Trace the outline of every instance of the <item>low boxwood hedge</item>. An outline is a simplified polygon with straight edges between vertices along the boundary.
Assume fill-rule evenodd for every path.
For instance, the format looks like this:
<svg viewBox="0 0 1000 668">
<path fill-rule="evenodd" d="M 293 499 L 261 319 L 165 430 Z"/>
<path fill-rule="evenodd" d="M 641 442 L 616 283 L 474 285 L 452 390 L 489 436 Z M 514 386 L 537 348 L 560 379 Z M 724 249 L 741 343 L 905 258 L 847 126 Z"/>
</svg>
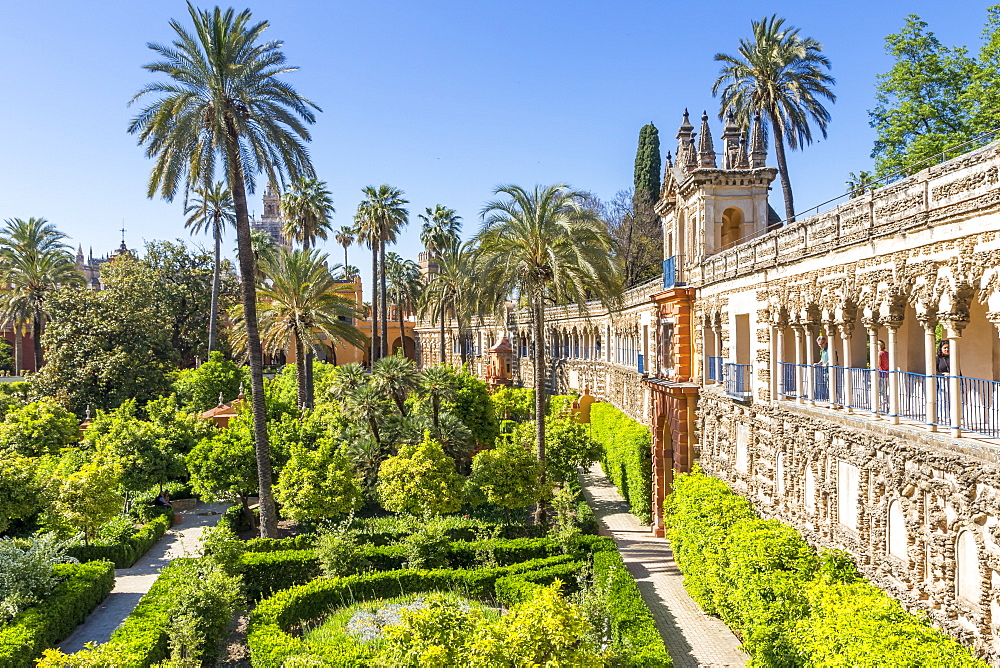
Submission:
<svg viewBox="0 0 1000 668">
<path fill-rule="evenodd" d="M 267 552 L 247 552 L 241 556 L 239 566 L 243 576 L 248 599 L 254 601 L 289 587 L 310 581 L 321 574 L 315 552 L 311 549 L 301 549 Z M 559 553 L 561 545 L 548 538 L 522 539 L 509 540 L 457 541 L 449 544 L 449 566 L 453 568 L 474 568 L 481 555 L 488 554 L 501 566 L 552 556 Z M 374 570 L 396 570 L 404 567 L 407 558 L 406 549 L 402 545 L 363 546 L 362 554 Z M 588 552 L 615 549 L 613 541 L 608 537 L 580 536 L 578 546 L 581 551 Z"/>
<path fill-rule="evenodd" d="M 470 598 L 483 599 L 494 597 L 496 581 L 503 577 L 573 562 L 572 556 L 562 555 L 500 567 L 470 570 L 401 570 L 370 573 L 339 578 L 319 579 L 281 591 L 260 602 L 252 613 L 247 639 L 254 668 L 279 668 L 287 658 L 304 650 L 306 645 L 301 638 L 293 636 L 287 632 L 292 627 L 318 619 L 334 608 L 359 601 L 377 598 L 389 598 L 412 592 L 443 590 L 457 591 Z M 583 564 L 576 562 L 578 570 Z"/>
<path fill-rule="evenodd" d="M 673 491 L 664 504 L 669 537 L 689 593 L 708 613 L 715 614 L 738 632 L 755 665 L 789 665 L 986 666 L 953 639 L 931 627 L 924 620 L 905 612 L 899 603 L 861 577 L 846 554 L 835 552 L 817 554 L 793 528 L 774 520 L 759 519 L 748 501 L 731 491 L 723 481 L 696 472 L 675 477 Z"/>
<path fill-rule="evenodd" d="M 611 648 L 622 657 L 629 661 L 627 665 L 653 668 L 673 665 L 651 612 L 643 600 L 633 577 L 626 567 L 618 551 L 604 551 L 594 554 L 594 578 L 596 588 L 604 592 L 611 631 Z"/>
<path fill-rule="evenodd" d="M 173 514 L 168 508 L 165 513 L 151 520 L 138 529 L 126 542 L 109 545 L 77 545 L 68 549 L 67 554 L 82 562 L 86 562 L 102 560 L 111 561 L 117 569 L 129 568 L 151 548 L 164 534 L 172 526 Z"/>
<path fill-rule="evenodd" d="M 114 566 L 108 561 L 94 561 L 86 564 L 59 564 L 54 567 L 56 575 L 63 578 L 44 601 L 19 613 L 9 622 L 0 626 L 0 668 L 18 668 L 32 666 L 42 651 L 65 639 L 108 595 L 114 586 Z"/>
</svg>

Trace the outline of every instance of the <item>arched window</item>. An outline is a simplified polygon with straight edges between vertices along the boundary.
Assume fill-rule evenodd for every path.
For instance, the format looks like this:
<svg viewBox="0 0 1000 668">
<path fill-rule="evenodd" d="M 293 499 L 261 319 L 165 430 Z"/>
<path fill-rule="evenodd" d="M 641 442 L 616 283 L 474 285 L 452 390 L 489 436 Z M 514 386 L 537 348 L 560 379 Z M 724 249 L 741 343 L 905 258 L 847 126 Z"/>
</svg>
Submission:
<svg viewBox="0 0 1000 668">
<path fill-rule="evenodd" d="M 720 243 L 723 248 L 734 244 L 744 236 L 742 227 L 744 220 L 744 215 L 741 209 L 737 207 L 729 207 L 723 212 L 723 216 Z"/>
</svg>

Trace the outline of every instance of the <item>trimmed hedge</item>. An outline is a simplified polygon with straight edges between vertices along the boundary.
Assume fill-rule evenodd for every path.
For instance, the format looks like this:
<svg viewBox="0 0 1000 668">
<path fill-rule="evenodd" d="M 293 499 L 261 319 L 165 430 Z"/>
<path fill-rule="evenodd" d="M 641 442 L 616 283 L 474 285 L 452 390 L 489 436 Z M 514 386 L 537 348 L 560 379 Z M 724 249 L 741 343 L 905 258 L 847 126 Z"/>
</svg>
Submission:
<svg viewBox="0 0 1000 668">
<path fill-rule="evenodd" d="M 554 565 L 519 574 L 506 576 L 497 579 L 494 586 L 496 600 L 500 604 L 511 607 L 532 597 L 539 586 L 550 585 L 558 579 L 564 584 L 560 591 L 564 594 L 579 591 L 579 575 L 587 566 L 586 562 L 574 561 L 566 563 Z"/>
<path fill-rule="evenodd" d="M 284 589 L 307 582 L 320 576 L 321 572 L 315 552 L 309 549 L 266 552 L 247 552 L 240 557 L 239 568 L 243 575 L 248 600 L 254 601 Z M 554 556 L 560 552 L 559 544 L 548 538 L 469 541 L 457 541 L 449 544 L 449 565 L 453 568 L 473 568 L 480 554 L 487 552 L 502 566 Z M 361 555 L 367 559 L 374 570 L 387 571 L 403 569 L 407 557 L 406 548 L 401 545 L 365 546 Z M 608 537 L 580 536 L 578 545 L 581 550 L 591 552 L 615 549 L 613 541 Z"/>
<path fill-rule="evenodd" d="M 319 618 L 333 608 L 375 598 L 389 598 L 408 593 L 439 590 L 456 590 L 471 598 L 480 599 L 495 596 L 495 583 L 502 577 L 572 562 L 572 557 L 564 555 L 496 568 L 471 570 L 400 570 L 317 580 L 281 591 L 260 602 L 252 613 L 247 639 L 254 668 L 279 668 L 289 656 L 305 651 L 305 641 L 286 632 L 290 628 Z"/>
<path fill-rule="evenodd" d="M 114 569 L 111 563 L 104 561 L 96 561 L 84 564 L 57 564 L 54 568 L 56 575 L 63 578 L 44 601 L 19 613 L 8 623 L 0 626 L 0 668 L 18 668 L 32 666 L 43 650 L 53 646 L 70 635 L 74 630 L 108 595 L 114 587 Z"/>
<path fill-rule="evenodd" d="M 611 648 L 628 661 L 627 665 L 652 668 L 673 665 L 651 612 L 643 600 L 633 577 L 626 567 L 618 551 L 604 551 L 594 554 L 594 585 L 605 592 L 611 635 Z"/>
<path fill-rule="evenodd" d="M 630 418 L 608 403 L 594 403 L 591 407 L 591 435 L 603 448 L 602 468 L 607 477 L 615 484 L 620 494 L 629 504 L 632 513 L 645 523 L 650 523 L 652 514 L 652 503 L 651 434 L 648 428 Z"/>
<path fill-rule="evenodd" d="M 111 545 L 77 545 L 68 549 L 67 554 L 82 562 L 103 560 L 112 562 L 117 569 L 129 568 L 151 548 L 164 534 L 172 526 L 173 516 L 172 510 L 168 509 L 165 513 L 151 520 L 138 529 L 131 537 L 124 542 Z"/>
<path fill-rule="evenodd" d="M 755 666 L 814 665 L 986 666 L 953 639 L 929 626 L 926 622 L 904 611 L 899 603 L 861 577 L 844 553 L 830 552 L 818 555 L 793 528 L 774 520 L 759 519 L 747 500 L 735 494 L 720 480 L 697 473 L 677 475 L 665 506 L 668 535 L 689 592 L 705 611 L 718 616 L 741 634 L 744 649 L 751 655 Z"/>
</svg>

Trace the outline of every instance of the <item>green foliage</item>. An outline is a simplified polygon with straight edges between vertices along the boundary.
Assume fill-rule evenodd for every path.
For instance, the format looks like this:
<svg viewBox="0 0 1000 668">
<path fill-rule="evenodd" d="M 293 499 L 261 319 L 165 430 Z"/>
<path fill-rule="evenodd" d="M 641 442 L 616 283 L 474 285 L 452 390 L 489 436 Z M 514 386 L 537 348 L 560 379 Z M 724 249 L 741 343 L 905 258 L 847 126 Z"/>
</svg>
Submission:
<svg viewBox="0 0 1000 668">
<path fill-rule="evenodd" d="M 767 666 L 833 665 L 929 665 L 982 666 L 959 644 L 903 610 L 899 603 L 860 578 L 840 554 L 818 556 L 793 529 L 774 520 L 759 520 L 748 502 L 731 491 L 722 481 L 696 473 L 676 476 L 673 491 L 664 504 L 669 537 L 689 593 L 709 613 L 718 615 L 740 634 L 754 665 Z"/>
<path fill-rule="evenodd" d="M 615 549 L 594 553 L 594 588 L 601 592 L 602 606 L 607 616 L 611 639 L 610 648 L 630 665 L 653 668 L 673 665 L 655 621 L 644 601 L 633 577 L 626 567 L 619 552 Z"/>
<path fill-rule="evenodd" d="M 470 665 L 467 644 L 475 628 L 483 624 L 484 616 L 482 610 L 441 594 L 428 594 L 422 606 L 403 608 L 400 623 L 386 626 L 376 655 L 373 661 L 373 666 L 421 668 L 427 666 L 453 667 Z"/>
<path fill-rule="evenodd" d="M 205 559 L 214 563 L 231 575 L 237 573 L 239 560 L 246 551 L 245 543 L 239 539 L 232 529 L 224 525 L 218 525 L 206 528 L 202 531 L 202 545 Z"/>
<path fill-rule="evenodd" d="M 178 665 L 199 666 L 211 662 L 216 655 L 216 649 L 240 603 L 241 595 L 241 583 L 238 577 L 229 574 L 215 562 L 207 560 L 194 561 L 187 577 L 177 582 L 168 602 L 169 610 L 169 625 L 167 632 L 171 659 Z"/>
<path fill-rule="evenodd" d="M 592 437 L 587 426 L 579 423 L 572 414 L 564 413 L 557 416 L 546 419 L 546 460 L 545 464 L 547 479 L 551 482 L 561 482 L 576 479 L 578 467 L 587 468 L 601 457 L 601 444 Z"/>
<path fill-rule="evenodd" d="M 0 666 L 30 666 L 43 651 L 67 638 L 107 596 L 114 586 L 114 567 L 108 562 L 95 562 L 86 564 L 57 564 L 52 569 L 53 575 L 58 582 L 47 597 L 40 603 L 23 611 L 6 624 L 0 624 Z"/>
<path fill-rule="evenodd" d="M 222 500 L 231 495 L 245 503 L 247 497 L 257 491 L 258 479 L 250 413 L 244 413 L 231 421 L 228 429 L 220 430 L 215 436 L 203 440 L 187 455 L 186 460 L 193 487 L 201 498 Z"/>
<path fill-rule="evenodd" d="M 45 454 L 56 454 L 60 449 L 76 442 L 79 438 L 79 425 L 75 416 L 50 399 L 42 399 L 9 411 L 0 426 L 0 451 L 8 449 L 25 456 L 34 457 Z"/>
<path fill-rule="evenodd" d="M 541 492 L 539 482 L 541 467 L 535 454 L 519 444 L 501 443 L 495 449 L 482 451 L 473 458 L 471 482 L 484 493 L 489 502 L 506 509 L 524 508 L 537 502 Z"/>
<path fill-rule="evenodd" d="M 478 446 L 482 448 L 492 447 L 499 432 L 499 428 L 488 388 L 485 382 L 466 371 L 456 372 L 456 381 L 457 387 L 454 400 L 445 404 L 447 409 L 454 413 L 469 429 Z"/>
<path fill-rule="evenodd" d="M 54 509 L 61 519 L 69 525 L 83 532 L 85 542 L 95 535 L 99 527 L 120 512 L 124 504 L 124 498 L 117 490 L 119 483 L 117 470 L 105 463 L 98 461 L 85 463 L 79 470 L 72 473 L 59 483 Z"/>
<path fill-rule="evenodd" d="M 359 484 L 354 478 L 347 462 L 337 449 L 332 440 L 327 438 L 320 442 L 318 449 L 313 450 L 302 444 L 293 444 L 291 459 L 282 470 L 275 488 L 275 494 L 284 514 L 300 522 L 329 520 L 355 510 L 361 502 L 362 493 Z"/>
<path fill-rule="evenodd" d="M 0 337 L 0 371 L 8 372 L 8 373 L 13 371 L 13 345 L 5 338 Z"/>
<path fill-rule="evenodd" d="M 386 510 L 417 515 L 453 512 L 461 508 L 463 481 L 455 470 L 454 460 L 445 454 L 440 444 L 425 433 L 424 439 L 420 444 L 402 446 L 397 455 L 386 459 L 379 468 L 378 481 L 378 491 L 380 502 Z"/>
<path fill-rule="evenodd" d="M 0 448 L 0 535 L 13 526 L 30 520 L 41 508 L 44 501 L 41 496 L 42 486 L 36 480 L 37 458 L 28 457 Z"/>
<path fill-rule="evenodd" d="M 950 146 L 966 141 L 974 134 L 973 123 L 974 101 L 965 93 L 978 68 L 975 59 L 969 57 L 966 48 L 945 47 L 916 15 L 909 15 L 901 32 L 886 37 L 886 51 L 895 60 L 890 71 L 877 77 L 876 107 L 870 113 L 872 127 L 876 128 L 877 138 L 871 156 L 875 158 L 878 177 L 887 176 L 901 170 L 910 171 L 914 165 L 934 156 Z"/>
<path fill-rule="evenodd" d="M 517 422 L 523 422 L 531 419 L 534 409 L 534 390 L 529 388 L 523 388 L 501 387 L 491 395 L 495 415 L 503 420 L 511 420 Z"/>
<path fill-rule="evenodd" d="M 631 512 L 645 523 L 650 522 L 652 513 L 651 483 L 651 435 L 648 428 L 630 418 L 608 403 L 594 403 L 591 408 L 591 435 L 600 445 L 603 450 L 602 467 L 605 473 L 629 504 Z"/>
<path fill-rule="evenodd" d="M 109 541 L 98 539 L 97 544 L 75 545 L 66 550 L 68 555 L 82 562 L 102 560 L 112 562 L 116 568 L 129 568 L 153 546 L 172 525 L 173 511 L 154 518 L 138 529 L 131 526 L 131 522 L 127 520 L 128 527 L 127 534 L 118 540 Z"/>
<path fill-rule="evenodd" d="M 321 570 L 326 577 L 340 577 L 357 574 L 368 570 L 370 565 L 362 552 L 357 533 L 346 528 L 341 528 L 321 533 L 315 540 L 315 551 Z"/>
<path fill-rule="evenodd" d="M 58 579 L 53 569 L 56 564 L 71 559 L 66 556 L 67 544 L 52 533 L 41 533 L 27 539 L 0 538 L 0 623 L 8 621 L 23 609 L 39 601 L 49 594 Z"/>
<path fill-rule="evenodd" d="M 249 376 L 246 368 L 236 365 L 233 361 L 225 359 L 220 351 L 213 351 L 208 360 L 198 367 L 177 372 L 172 386 L 186 410 L 200 413 L 218 405 L 220 395 L 224 402 L 230 402 L 238 396 L 241 386 L 249 387 Z"/>
<path fill-rule="evenodd" d="M 442 524 L 427 517 L 424 524 L 406 538 L 403 542 L 406 552 L 406 567 L 412 569 L 428 569 L 444 567 L 448 563 L 449 547 L 450 541 Z"/>
<path fill-rule="evenodd" d="M 661 166 L 660 145 L 657 128 L 651 123 L 642 127 L 640 131 L 634 169 L 634 191 L 636 199 L 652 204 L 659 199 L 660 191 L 660 178 L 662 171 Z"/>
</svg>

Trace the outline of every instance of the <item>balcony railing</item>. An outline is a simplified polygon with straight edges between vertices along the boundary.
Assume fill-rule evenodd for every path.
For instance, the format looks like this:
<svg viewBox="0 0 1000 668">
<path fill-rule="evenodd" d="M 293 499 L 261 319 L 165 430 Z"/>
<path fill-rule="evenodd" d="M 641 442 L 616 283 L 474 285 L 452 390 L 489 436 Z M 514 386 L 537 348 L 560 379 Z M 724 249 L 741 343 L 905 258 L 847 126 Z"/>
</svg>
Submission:
<svg viewBox="0 0 1000 668">
<path fill-rule="evenodd" d="M 719 356 L 710 356 L 708 359 L 708 376 L 710 381 L 719 382 L 723 382 L 723 357 Z"/>
<path fill-rule="evenodd" d="M 743 400 L 748 400 L 752 397 L 750 386 L 751 365 L 747 364 L 723 363 L 723 374 L 725 386 L 725 391 L 728 396 Z"/>
<path fill-rule="evenodd" d="M 669 289 L 684 285 L 683 276 L 683 255 L 675 255 L 663 261 L 663 289 Z"/>
<path fill-rule="evenodd" d="M 894 418 L 899 418 L 944 428 L 957 429 L 1000 439 L 1000 381 L 996 381 L 956 376 L 929 375 L 902 371 L 881 371 L 875 369 L 781 363 L 778 394 L 785 399 L 805 399 Z M 960 414 L 958 420 L 952 420 L 952 381 L 958 386 Z M 892 397 L 893 383 L 897 393 Z"/>
</svg>

